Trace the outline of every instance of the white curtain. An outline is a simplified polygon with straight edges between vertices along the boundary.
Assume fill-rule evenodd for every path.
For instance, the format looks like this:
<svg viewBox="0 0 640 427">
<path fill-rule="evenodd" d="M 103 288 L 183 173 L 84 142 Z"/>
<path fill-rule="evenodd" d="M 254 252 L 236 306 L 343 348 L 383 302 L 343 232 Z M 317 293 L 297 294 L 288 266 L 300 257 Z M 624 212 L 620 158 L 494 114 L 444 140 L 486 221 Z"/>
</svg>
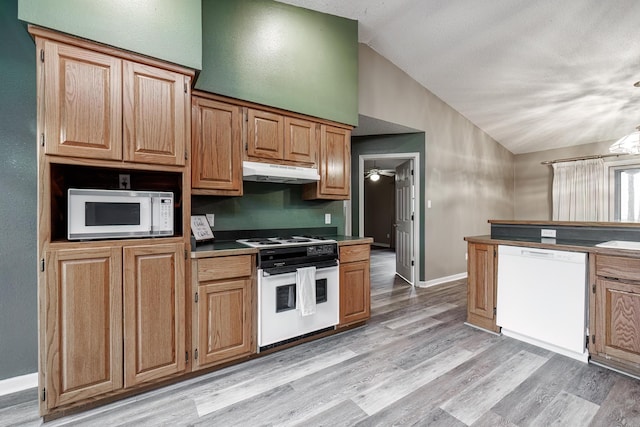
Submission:
<svg viewBox="0 0 640 427">
<path fill-rule="evenodd" d="M 553 207 L 553 220 L 562 221 L 601 221 L 606 220 L 605 207 L 605 173 L 604 160 L 602 158 L 567 162 L 553 163 L 554 172 L 552 189 Z"/>
</svg>

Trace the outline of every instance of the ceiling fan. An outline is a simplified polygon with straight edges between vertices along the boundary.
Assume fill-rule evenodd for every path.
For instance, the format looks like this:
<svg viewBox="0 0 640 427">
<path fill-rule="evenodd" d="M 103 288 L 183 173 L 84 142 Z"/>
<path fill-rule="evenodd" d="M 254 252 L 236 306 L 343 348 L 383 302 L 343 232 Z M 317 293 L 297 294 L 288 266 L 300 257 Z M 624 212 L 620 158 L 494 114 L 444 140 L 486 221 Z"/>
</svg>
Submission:
<svg viewBox="0 0 640 427">
<path fill-rule="evenodd" d="M 365 179 L 369 179 L 374 182 L 379 180 L 381 175 L 382 176 L 387 176 L 391 177 L 395 176 L 395 170 L 393 169 L 380 169 L 375 166 L 375 161 L 373 166 L 369 171 L 365 172 Z"/>
</svg>

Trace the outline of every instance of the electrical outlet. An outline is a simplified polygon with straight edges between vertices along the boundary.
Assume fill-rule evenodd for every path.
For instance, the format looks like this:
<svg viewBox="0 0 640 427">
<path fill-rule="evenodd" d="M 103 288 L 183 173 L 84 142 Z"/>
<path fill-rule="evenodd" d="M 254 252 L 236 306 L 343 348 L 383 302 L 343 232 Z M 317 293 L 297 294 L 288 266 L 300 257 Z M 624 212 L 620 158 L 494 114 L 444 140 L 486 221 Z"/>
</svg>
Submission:
<svg viewBox="0 0 640 427">
<path fill-rule="evenodd" d="M 541 229 L 541 237 L 556 238 L 556 230 L 552 229 Z"/>
<path fill-rule="evenodd" d="M 331 224 L 331 214 L 329 213 L 325 213 L 325 224 Z"/>
<path fill-rule="evenodd" d="M 129 189 L 131 188 L 130 175 L 131 174 L 119 174 L 119 188 L 122 189 Z"/>
<path fill-rule="evenodd" d="M 212 213 L 210 214 L 206 214 L 206 218 L 208 222 L 210 227 L 213 228 L 214 226 L 214 214 Z"/>
<path fill-rule="evenodd" d="M 465 253 L 465 261 L 469 260 L 468 259 L 468 253 Z"/>
</svg>

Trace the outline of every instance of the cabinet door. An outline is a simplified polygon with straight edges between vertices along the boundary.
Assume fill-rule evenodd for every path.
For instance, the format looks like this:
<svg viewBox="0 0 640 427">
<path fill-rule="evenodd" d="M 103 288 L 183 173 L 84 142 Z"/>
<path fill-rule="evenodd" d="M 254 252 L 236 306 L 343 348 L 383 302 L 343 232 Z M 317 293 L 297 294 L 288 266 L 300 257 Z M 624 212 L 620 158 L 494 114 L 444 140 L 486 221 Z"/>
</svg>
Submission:
<svg viewBox="0 0 640 427">
<path fill-rule="evenodd" d="M 494 307 L 495 309 L 495 296 L 496 292 L 495 281 L 496 277 L 495 273 L 496 263 L 495 251 L 496 247 L 492 245 L 469 243 L 468 248 L 468 279 L 467 308 L 468 322 L 486 329 L 496 331 Z"/>
<path fill-rule="evenodd" d="M 316 161 L 317 144 L 316 143 L 316 123 L 304 120 L 288 117 L 284 117 L 284 159 L 299 162 L 307 163 L 313 165 Z"/>
<path fill-rule="evenodd" d="M 192 109 L 192 187 L 201 189 L 220 190 L 219 195 L 242 195 L 242 141 L 241 137 L 242 125 L 242 111 L 240 107 L 211 100 L 194 97 Z"/>
<path fill-rule="evenodd" d="M 358 321 L 365 320 L 370 317 L 370 265 L 369 261 L 358 261 L 360 262 L 345 263 L 340 265 L 340 324 L 343 325 Z"/>
<path fill-rule="evenodd" d="M 603 355 L 613 357 L 636 364 L 640 364 L 640 285 L 602 279 L 596 280 L 596 320 L 595 343 L 596 351 Z"/>
<path fill-rule="evenodd" d="M 178 73 L 124 60 L 123 71 L 123 90 L 124 96 L 123 113 L 124 131 L 123 138 L 124 160 L 136 162 L 172 165 L 184 165 L 186 144 L 190 138 L 189 131 L 190 123 L 188 119 L 189 97 L 189 84 L 190 78 Z"/>
<path fill-rule="evenodd" d="M 249 108 L 247 112 L 248 116 L 247 120 L 248 124 L 247 131 L 247 155 L 251 157 L 267 159 L 283 159 L 284 122 L 282 116 L 277 114 L 262 111 Z"/>
<path fill-rule="evenodd" d="M 124 365 L 125 387 L 130 387 L 134 385 L 183 371 L 185 366 L 185 300 L 184 249 L 182 243 L 124 247 L 124 336 L 125 356 Z"/>
<path fill-rule="evenodd" d="M 197 368 L 203 367 L 255 352 L 253 337 L 253 300 L 252 281 L 248 278 L 234 280 L 206 283 L 198 286 L 198 324 L 197 347 L 198 355 L 195 363 Z"/>
<path fill-rule="evenodd" d="M 337 200 L 348 199 L 350 196 L 350 163 L 351 159 L 350 150 L 350 138 L 351 132 L 346 129 L 338 128 L 325 125 L 321 125 L 321 133 L 319 151 L 318 167 L 320 176 L 319 183 L 306 184 L 303 193 L 303 198 L 307 200 L 312 199 L 326 199 Z"/>
<path fill-rule="evenodd" d="M 52 408 L 120 389 L 122 385 L 122 256 L 120 247 L 56 250 L 46 253 L 47 265 L 44 313 L 45 322 L 40 326 L 45 328 L 45 346 L 46 372 L 45 376 L 47 407 Z"/>
<path fill-rule="evenodd" d="M 79 48 L 44 40 L 44 112 L 45 154 L 118 160 L 122 158 L 122 101 L 121 60 L 105 55 Z"/>
</svg>

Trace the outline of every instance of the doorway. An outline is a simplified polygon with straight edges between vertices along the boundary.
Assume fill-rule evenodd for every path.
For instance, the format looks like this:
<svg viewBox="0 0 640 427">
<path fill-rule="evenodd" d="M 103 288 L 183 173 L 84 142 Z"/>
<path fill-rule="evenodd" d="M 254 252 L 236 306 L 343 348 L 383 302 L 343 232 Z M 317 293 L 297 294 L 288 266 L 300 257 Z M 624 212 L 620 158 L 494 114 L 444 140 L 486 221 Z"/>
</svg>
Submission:
<svg viewBox="0 0 640 427">
<path fill-rule="evenodd" d="M 420 204 L 417 200 L 416 195 L 420 194 L 420 153 L 390 153 L 388 154 L 364 154 L 359 156 L 358 175 L 359 196 L 358 204 L 361 208 L 358 212 L 359 236 L 364 237 L 367 228 L 365 222 L 365 180 L 366 172 L 371 170 L 371 166 L 375 160 L 377 169 L 389 171 L 393 169 L 401 180 L 394 180 L 394 192 L 396 196 L 393 201 L 388 201 L 394 205 L 393 210 L 394 214 L 392 228 L 389 233 L 383 233 L 383 236 L 390 235 L 387 241 L 390 247 L 395 248 L 396 262 L 396 274 L 414 287 L 419 277 L 418 267 L 420 222 L 416 219 L 420 218 Z M 384 246 L 386 242 L 379 242 Z"/>
</svg>

